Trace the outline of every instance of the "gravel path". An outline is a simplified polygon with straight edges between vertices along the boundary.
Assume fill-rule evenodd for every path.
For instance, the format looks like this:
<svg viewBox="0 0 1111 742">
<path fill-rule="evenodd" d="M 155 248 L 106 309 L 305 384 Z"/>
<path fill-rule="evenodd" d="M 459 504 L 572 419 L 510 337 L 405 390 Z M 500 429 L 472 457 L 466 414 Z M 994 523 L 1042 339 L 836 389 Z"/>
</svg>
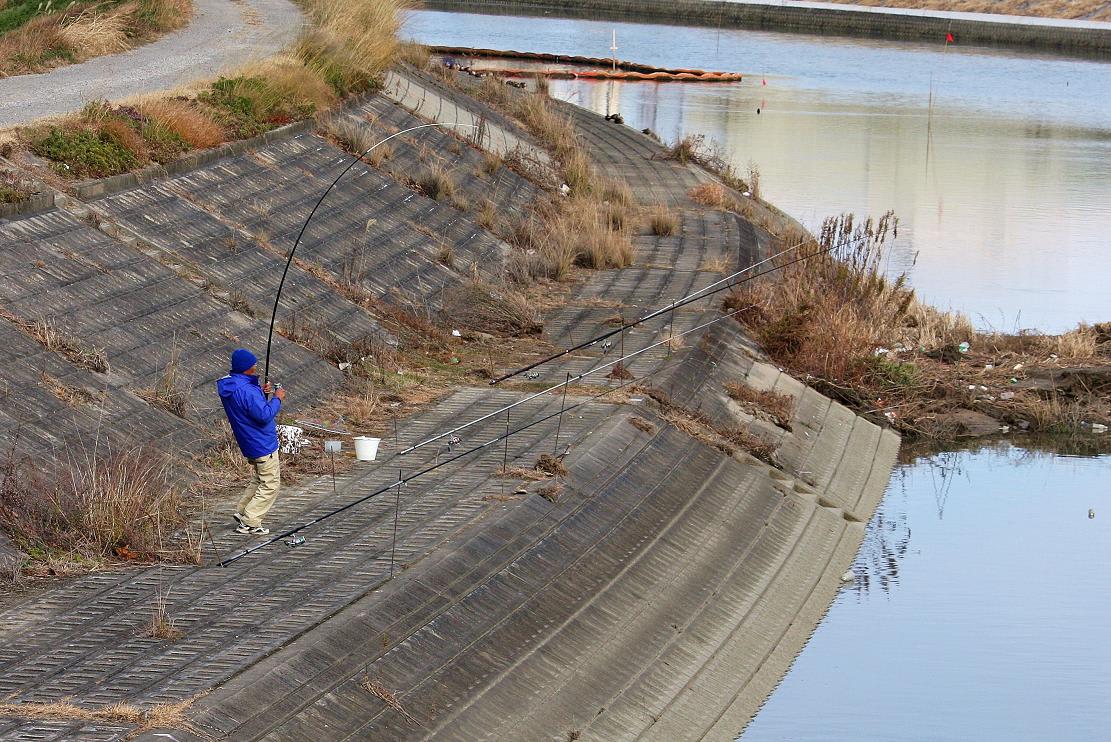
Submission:
<svg viewBox="0 0 1111 742">
<path fill-rule="evenodd" d="M 43 118 L 78 110 L 92 99 L 114 99 L 177 87 L 193 80 L 211 77 L 248 61 L 265 57 L 281 49 L 295 37 L 304 22 L 302 14 L 289 0 L 194 0 L 194 18 L 188 26 L 151 43 L 123 53 L 101 57 L 45 73 L 0 79 L 0 130 Z"/>
</svg>

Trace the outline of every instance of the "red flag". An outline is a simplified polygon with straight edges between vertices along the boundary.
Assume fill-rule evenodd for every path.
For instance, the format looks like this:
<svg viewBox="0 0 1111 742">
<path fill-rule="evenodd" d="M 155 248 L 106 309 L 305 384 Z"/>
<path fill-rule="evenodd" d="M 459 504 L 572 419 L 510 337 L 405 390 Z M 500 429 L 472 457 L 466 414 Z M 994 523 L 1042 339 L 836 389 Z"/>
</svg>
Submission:
<svg viewBox="0 0 1111 742">
<path fill-rule="evenodd" d="M 947 33 L 946 38 L 946 43 L 953 43 L 955 40 L 952 34 L 951 33 Z"/>
</svg>

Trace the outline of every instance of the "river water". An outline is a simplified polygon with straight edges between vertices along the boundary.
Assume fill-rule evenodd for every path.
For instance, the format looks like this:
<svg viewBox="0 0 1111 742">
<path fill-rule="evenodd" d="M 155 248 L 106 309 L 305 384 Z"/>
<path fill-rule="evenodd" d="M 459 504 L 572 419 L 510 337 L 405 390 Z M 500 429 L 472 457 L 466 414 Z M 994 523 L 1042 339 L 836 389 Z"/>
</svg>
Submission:
<svg viewBox="0 0 1111 742">
<path fill-rule="evenodd" d="M 536 51 L 606 57 L 615 30 L 619 57 L 644 63 L 747 73 L 744 82 L 732 84 L 554 81 L 552 94 L 602 112 L 621 112 L 629 126 L 652 129 L 668 142 L 686 134 L 702 134 L 725 150 L 743 175 L 752 162 L 760 172 L 761 194 L 812 228 L 828 215 L 853 211 L 858 217 L 893 209 L 901 220 L 900 236 L 891 255 L 891 272 L 906 272 L 920 296 L 941 307 L 962 310 L 983 328 L 1065 330 L 1081 322 L 1111 319 L 1111 63 L 953 46 L 903 43 L 736 30 L 419 11 L 410 15 L 407 32 L 424 43 Z"/>
<path fill-rule="evenodd" d="M 844 587 L 796 664 L 743 735 L 744 742 L 834 740 L 1104 740 L 1111 725 L 1111 647 L 1106 624 L 1111 612 L 1111 494 L 1107 487 L 1111 466 L 1107 458 L 1065 456 L 1001 445 L 980 450 L 936 454 L 899 467 L 873 520 L 855 564 L 856 579 Z"/>
<path fill-rule="evenodd" d="M 621 57 L 639 62 L 749 73 L 741 84 L 707 85 L 555 81 L 552 94 L 602 112 L 621 112 L 630 126 L 651 128 L 666 140 L 700 133 L 723 148 L 741 172 L 756 164 L 763 195 L 810 226 L 842 210 L 864 215 L 895 209 L 902 223 L 890 270 L 905 271 L 920 294 L 937 305 L 966 311 L 982 328 L 1064 330 L 1080 321 L 1111 320 L 1111 64 L 983 49 L 713 29 L 421 11 L 411 15 L 407 31 L 421 42 L 607 57 L 614 29 Z M 1106 738 L 1111 722 L 1111 643 L 1106 635 L 1111 602 L 1111 456 L 1062 455 L 1004 445 L 920 457 L 898 467 L 854 565 L 855 579 L 846 585 L 787 676 L 743 736 L 743 740 L 1089 740 Z"/>
</svg>

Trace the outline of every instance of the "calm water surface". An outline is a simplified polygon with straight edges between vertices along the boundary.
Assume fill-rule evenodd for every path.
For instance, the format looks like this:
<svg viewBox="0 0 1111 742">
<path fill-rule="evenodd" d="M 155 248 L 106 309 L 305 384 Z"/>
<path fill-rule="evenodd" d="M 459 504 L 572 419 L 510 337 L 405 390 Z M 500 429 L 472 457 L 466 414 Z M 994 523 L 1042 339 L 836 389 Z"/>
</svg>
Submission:
<svg viewBox="0 0 1111 742">
<path fill-rule="evenodd" d="M 964 310 L 982 327 L 1064 330 L 1080 321 L 1111 320 L 1111 67 L 1109 63 L 1016 54 L 1001 51 L 760 32 L 422 11 L 411 14 L 407 32 L 424 43 L 606 56 L 615 29 L 621 58 L 665 66 L 684 66 L 747 73 L 743 83 L 718 85 L 555 81 L 552 93 L 602 112 L 620 111 L 629 125 L 653 130 L 666 140 L 701 133 L 727 151 L 742 174 L 752 162 L 760 170 L 763 195 L 811 227 L 828 215 L 849 211 L 861 216 L 894 209 L 901 220 L 900 237 L 892 254 L 891 271 L 906 271 L 920 294 L 940 307 Z"/>
<path fill-rule="evenodd" d="M 728 150 L 739 170 L 759 167 L 764 195 L 811 226 L 841 210 L 874 215 L 893 208 L 903 221 L 890 269 L 908 272 L 915 287 L 931 302 L 967 311 L 981 326 L 1065 329 L 1081 321 L 1111 320 L 1111 64 L 983 50 L 766 33 L 564 20 L 418 12 L 411 15 L 410 34 L 427 43 L 605 56 L 615 28 L 621 57 L 642 62 L 749 73 L 744 83 L 726 85 L 554 82 L 553 93 L 603 112 L 620 111 L 631 126 L 652 128 L 667 140 L 699 132 Z M 1081 459 L 1003 447 L 930 456 L 899 468 L 872 522 L 854 569 L 859 577 L 842 591 L 789 674 L 743 736 L 747 740 L 1106 740 L 1111 722 L 1111 455 Z"/>
<path fill-rule="evenodd" d="M 1111 599 L 1111 456 L 1079 459 L 1004 447 L 979 451 L 939 454 L 898 469 L 872 522 L 854 568 L 858 578 L 843 589 L 794 667 L 743 735 L 744 742 L 842 740 L 1106 740 L 1111 725 L 1111 639 L 1108 635 Z"/>
</svg>

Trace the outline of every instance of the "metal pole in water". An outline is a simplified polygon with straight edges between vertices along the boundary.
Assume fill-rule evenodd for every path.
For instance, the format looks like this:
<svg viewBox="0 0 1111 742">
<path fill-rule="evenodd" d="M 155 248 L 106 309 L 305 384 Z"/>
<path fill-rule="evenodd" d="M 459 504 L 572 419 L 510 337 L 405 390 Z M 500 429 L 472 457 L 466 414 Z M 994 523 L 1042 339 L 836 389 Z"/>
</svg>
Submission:
<svg viewBox="0 0 1111 742">
<path fill-rule="evenodd" d="M 562 415 L 564 411 L 567 393 L 568 388 L 571 376 L 570 372 L 567 372 L 561 403 L 561 407 L 559 416 L 557 420 L 557 430 L 555 436 L 555 443 L 553 449 L 553 455 L 556 455 L 558 451 L 558 446 L 561 429 Z"/>
</svg>

